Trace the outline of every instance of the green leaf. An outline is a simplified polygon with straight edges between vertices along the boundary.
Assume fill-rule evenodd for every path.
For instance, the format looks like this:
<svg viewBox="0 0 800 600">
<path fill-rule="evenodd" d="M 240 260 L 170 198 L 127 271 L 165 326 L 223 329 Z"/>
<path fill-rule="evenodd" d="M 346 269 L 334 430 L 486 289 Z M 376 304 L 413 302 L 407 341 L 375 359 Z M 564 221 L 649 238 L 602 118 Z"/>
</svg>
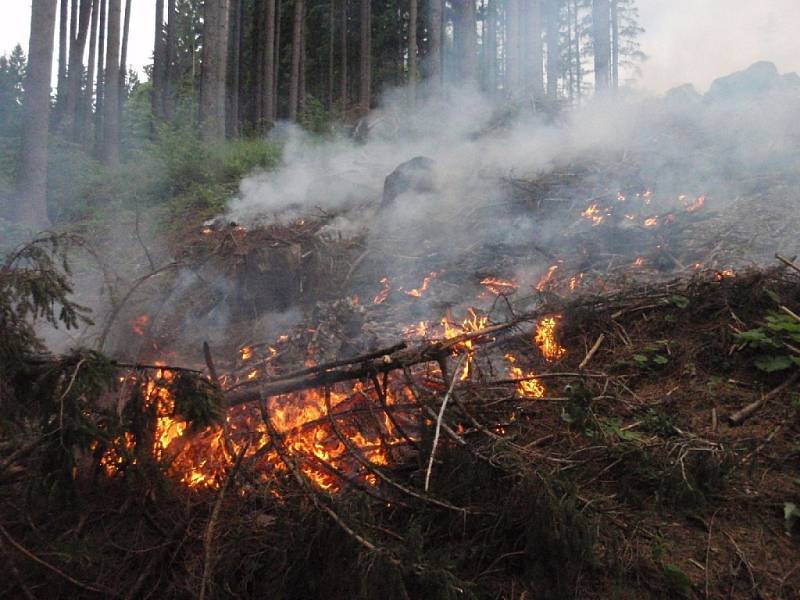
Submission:
<svg viewBox="0 0 800 600">
<path fill-rule="evenodd" d="M 692 594 L 692 588 L 691 581 L 687 575 L 677 566 L 670 564 L 663 565 L 663 571 L 666 581 L 666 585 L 669 591 L 682 598 L 689 598 Z"/>
<path fill-rule="evenodd" d="M 641 354 L 634 354 L 633 356 L 633 360 L 642 365 L 648 362 L 649 358 L 645 355 Z"/>
<path fill-rule="evenodd" d="M 660 365 L 664 365 L 668 363 L 669 363 L 669 358 L 663 355 L 659 355 L 654 356 L 653 361 L 654 363 Z"/>
<path fill-rule="evenodd" d="M 782 301 L 779 295 L 774 291 L 770 289 L 766 289 L 765 292 L 771 300 L 778 304 L 782 303 Z"/>
<path fill-rule="evenodd" d="M 667 300 L 672 304 L 681 309 L 685 309 L 689 306 L 690 302 L 689 298 L 679 295 L 673 295 Z"/>
<path fill-rule="evenodd" d="M 784 355 L 773 355 L 771 356 L 765 356 L 756 360 L 754 364 L 759 369 L 765 372 L 770 373 L 785 370 L 796 364 L 791 357 Z"/>
</svg>

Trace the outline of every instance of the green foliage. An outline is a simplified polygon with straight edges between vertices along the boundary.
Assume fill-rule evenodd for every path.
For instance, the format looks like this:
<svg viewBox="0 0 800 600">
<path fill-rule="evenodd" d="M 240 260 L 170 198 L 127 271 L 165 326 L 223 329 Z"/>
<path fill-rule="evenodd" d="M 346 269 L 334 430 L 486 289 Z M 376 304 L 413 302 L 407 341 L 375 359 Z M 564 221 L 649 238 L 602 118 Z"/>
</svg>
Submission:
<svg viewBox="0 0 800 600">
<path fill-rule="evenodd" d="M 194 373 L 177 371 L 170 385 L 170 388 L 175 398 L 175 414 L 188 422 L 190 431 L 197 432 L 207 427 L 221 423 L 223 418 L 223 397 L 219 388 L 211 383 L 207 378 Z"/>
<path fill-rule="evenodd" d="M 690 579 L 683 570 L 673 564 L 665 564 L 662 568 L 666 590 L 670 593 L 670 597 L 677 598 L 692 598 L 692 584 Z"/>
<path fill-rule="evenodd" d="M 800 365 L 800 321 L 788 314 L 771 311 L 766 315 L 764 324 L 757 328 L 742 332 L 737 334 L 737 340 L 745 346 L 758 351 L 753 363 L 759 370 L 769 373 L 786 370 Z"/>
</svg>

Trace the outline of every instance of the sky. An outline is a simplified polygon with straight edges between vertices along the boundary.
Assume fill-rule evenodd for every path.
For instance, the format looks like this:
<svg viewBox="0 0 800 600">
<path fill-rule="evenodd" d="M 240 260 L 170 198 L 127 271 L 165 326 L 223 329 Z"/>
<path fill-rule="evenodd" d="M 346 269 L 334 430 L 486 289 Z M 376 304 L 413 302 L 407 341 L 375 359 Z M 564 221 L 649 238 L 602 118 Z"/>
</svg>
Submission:
<svg viewBox="0 0 800 600">
<path fill-rule="evenodd" d="M 662 92 L 676 85 L 692 83 L 702 92 L 714 78 L 742 69 L 759 60 L 769 60 L 776 63 L 781 72 L 800 71 L 800 41 L 796 38 L 797 26 L 800 21 L 800 0 L 638 0 L 642 25 L 647 29 L 642 38 L 642 48 L 649 58 L 643 66 L 639 85 L 646 90 Z M 138 71 L 151 60 L 153 35 L 154 0 L 133 0 L 129 61 Z M 29 34 L 30 0 L 3 0 L 6 5 L 0 24 L 0 54 L 9 52 L 18 41 L 26 48 Z"/>
</svg>

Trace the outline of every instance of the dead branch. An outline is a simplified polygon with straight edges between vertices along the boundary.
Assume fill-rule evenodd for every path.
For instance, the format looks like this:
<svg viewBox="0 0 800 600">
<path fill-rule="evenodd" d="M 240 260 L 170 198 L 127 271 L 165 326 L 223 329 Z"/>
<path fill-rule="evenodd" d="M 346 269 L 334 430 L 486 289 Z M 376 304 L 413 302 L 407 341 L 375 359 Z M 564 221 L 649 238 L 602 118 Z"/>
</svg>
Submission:
<svg viewBox="0 0 800 600">
<path fill-rule="evenodd" d="M 767 394 L 736 412 L 729 416 L 728 420 L 731 426 L 736 426 L 740 425 L 754 414 L 765 404 L 771 399 L 778 395 L 791 386 L 800 378 L 800 372 L 796 372 L 784 382 Z"/>
</svg>

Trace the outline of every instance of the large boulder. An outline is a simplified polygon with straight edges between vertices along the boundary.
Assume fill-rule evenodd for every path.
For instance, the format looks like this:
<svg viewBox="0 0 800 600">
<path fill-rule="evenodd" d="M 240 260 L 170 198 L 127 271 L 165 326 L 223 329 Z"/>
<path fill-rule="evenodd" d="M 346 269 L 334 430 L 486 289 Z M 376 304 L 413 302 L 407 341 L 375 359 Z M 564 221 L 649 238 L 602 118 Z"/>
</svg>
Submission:
<svg viewBox="0 0 800 600">
<path fill-rule="evenodd" d="M 754 64 L 742 71 L 736 72 L 730 75 L 716 79 L 705 96 L 705 100 L 711 102 L 747 97 L 754 97 L 784 88 L 785 82 L 774 63 L 763 61 Z"/>
<path fill-rule="evenodd" d="M 675 107 L 690 106 L 699 103 L 702 99 L 701 95 L 692 84 L 688 83 L 683 85 L 675 87 L 667 91 L 664 96 L 664 100 L 667 105 L 671 107 Z"/>
<path fill-rule="evenodd" d="M 393 205 L 398 196 L 407 192 L 426 193 L 435 191 L 434 170 L 435 162 L 431 159 L 421 155 L 399 165 L 385 180 L 381 208 L 387 208 Z"/>
</svg>

